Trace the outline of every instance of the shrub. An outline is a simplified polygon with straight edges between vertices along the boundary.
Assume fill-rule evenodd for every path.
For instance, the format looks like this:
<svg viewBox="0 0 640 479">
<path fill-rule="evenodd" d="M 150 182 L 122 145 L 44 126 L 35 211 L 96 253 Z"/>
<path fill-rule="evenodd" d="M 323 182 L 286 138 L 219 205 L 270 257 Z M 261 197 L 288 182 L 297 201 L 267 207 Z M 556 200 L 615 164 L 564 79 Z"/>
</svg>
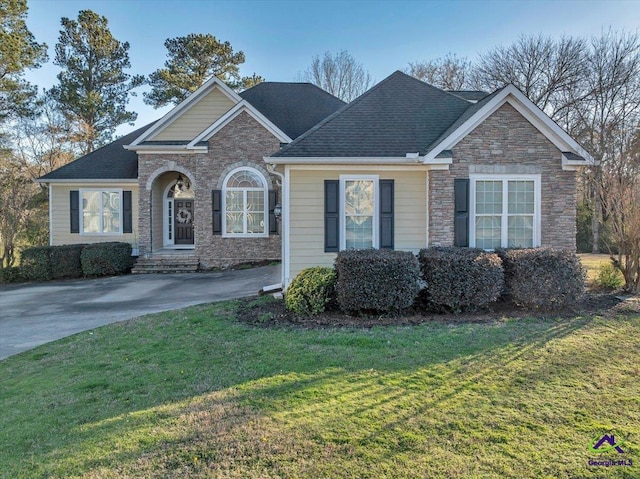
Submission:
<svg viewBox="0 0 640 479">
<path fill-rule="evenodd" d="M 65 245 L 52 247 L 50 256 L 52 277 L 53 279 L 70 278 L 79 278 L 83 276 L 83 273 L 81 261 L 81 253 L 86 244 L 77 244 L 75 245 Z"/>
<path fill-rule="evenodd" d="M 285 303 L 287 308 L 299 314 L 308 315 L 316 315 L 325 311 L 326 307 L 334 297 L 335 292 L 336 274 L 333 268 L 323 267 L 312 267 L 302 271 L 296 276 L 287 289 L 285 297 Z"/>
<path fill-rule="evenodd" d="M 52 279 L 51 262 L 51 246 L 38 246 L 28 248 L 22 251 L 20 264 L 22 277 L 28 281 L 44 281 Z"/>
<path fill-rule="evenodd" d="M 121 274 L 129 271 L 132 266 L 133 262 L 131 255 L 131 244 L 122 242 L 109 242 L 103 243 L 90 244 L 84 247 L 81 253 L 81 263 L 84 276 L 100 276 Z"/>
<path fill-rule="evenodd" d="M 349 313 L 376 313 L 402 310 L 411 306 L 419 290 L 419 269 L 416 257 L 409 252 L 386 250 L 351 250 L 339 252 L 335 262 L 335 267 L 337 272 L 336 295 L 337 303 L 342 310 Z"/>
<path fill-rule="evenodd" d="M 17 283 L 23 280 L 21 267 L 8 267 L 6 268 L 0 268 L 0 283 L 3 284 Z"/>
<path fill-rule="evenodd" d="M 501 250 L 497 251 L 503 262 L 505 273 L 505 291 L 512 301 L 521 306 L 543 309 L 555 309 L 574 305 L 582 296 L 584 292 L 586 276 L 585 270 L 576 254 L 565 250 L 546 248 L 524 249 Z"/>
<path fill-rule="evenodd" d="M 419 257 L 420 268 L 426 287 L 420 292 L 420 304 L 427 309 L 439 312 L 451 311 L 456 313 L 480 309 L 497 300 L 502 291 L 504 279 L 502 264 L 500 259 L 496 254 L 473 248 L 438 247 L 420 250 Z"/>
<path fill-rule="evenodd" d="M 624 277 L 618 268 L 609 262 L 600 265 L 597 276 L 594 281 L 596 286 L 601 289 L 610 291 L 621 288 L 625 283 Z"/>
</svg>

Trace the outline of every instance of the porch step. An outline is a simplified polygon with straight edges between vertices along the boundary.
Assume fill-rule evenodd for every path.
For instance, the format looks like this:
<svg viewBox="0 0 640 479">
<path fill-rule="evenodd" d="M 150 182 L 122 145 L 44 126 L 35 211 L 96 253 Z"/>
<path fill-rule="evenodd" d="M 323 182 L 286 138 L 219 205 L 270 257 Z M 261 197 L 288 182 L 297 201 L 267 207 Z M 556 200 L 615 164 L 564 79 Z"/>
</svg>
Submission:
<svg viewBox="0 0 640 479">
<path fill-rule="evenodd" d="M 139 257 L 135 263 L 131 272 L 134 274 L 157 273 L 188 273 L 198 271 L 199 267 L 199 259 L 193 256 L 177 255 L 173 256 L 167 255 L 154 255 L 150 257 Z"/>
</svg>

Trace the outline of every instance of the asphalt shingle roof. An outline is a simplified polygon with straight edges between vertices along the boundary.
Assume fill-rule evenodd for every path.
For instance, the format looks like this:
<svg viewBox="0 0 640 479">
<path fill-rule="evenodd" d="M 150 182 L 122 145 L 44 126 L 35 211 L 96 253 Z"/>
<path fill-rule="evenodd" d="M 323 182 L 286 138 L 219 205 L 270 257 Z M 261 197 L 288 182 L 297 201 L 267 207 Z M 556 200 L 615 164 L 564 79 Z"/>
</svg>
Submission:
<svg viewBox="0 0 640 479">
<path fill-rule="evenodd" d="M 329 115 L 341 108 L 345 103 L 314 85 L 307 83 L 284 83 L 264 82 L 239 94 L 290 137 L 295 138 Z M 61 179 L 81 180 L 86 179 L 136 179 L 138 175 L 138 159 L 136 151 L 124 150 L 124 146 L 131 143 L 155 123 L 153 122 L 128 134 L 101 148 L 41 177 L 41 181 Z M 150 141 L 142 144 L 157 145 L 181 145 L 190 141 L 159 142 Z"/>
<path fill-rule="evenodd" d="M 486 97 L 489 93 L 483 91 L 469 90 L 448 90 L 448 92 L 460 97 L 466 100 L 474 102 L 479 101 Z"/>
<path fill-rule="evenodd" d="M 425 149 L 424 153 L 430 151 L 443 140 L 456 130 L 499 93 L 503 89 L 500 89 L 486 96 L 481 100 L 471 105 L 445 130 Z"/>
<path fill-rule="evenodd" d="M 138 179 L 138 158 L 135 151 L 126 150 L 122 147 L 131 143 L 146 130 L 156 122 L 153 122 L 126 135 L 76 160 L 41 177 L 40 180 L 69 179 L 77 180 L 84 179 Z"/>
<path fill-rule="evenodd" d="M 344 106 L 344 102 L 316 86 L 310 83 L 295 83 L 263 82 L 240 93 L 240 96 L 248 102 L 291 138 L 295 139 L 315 125 Z"/>
<path fill-rule="evenodd" d="M 273 155 L 275 157 L 403 157 L 408 153 L 418 152 L 421 154 L 467 110 L 476 105 L 457 96 L 427 84 L 397 70 L 396 72 L 289 144 Z"/>
</svg>

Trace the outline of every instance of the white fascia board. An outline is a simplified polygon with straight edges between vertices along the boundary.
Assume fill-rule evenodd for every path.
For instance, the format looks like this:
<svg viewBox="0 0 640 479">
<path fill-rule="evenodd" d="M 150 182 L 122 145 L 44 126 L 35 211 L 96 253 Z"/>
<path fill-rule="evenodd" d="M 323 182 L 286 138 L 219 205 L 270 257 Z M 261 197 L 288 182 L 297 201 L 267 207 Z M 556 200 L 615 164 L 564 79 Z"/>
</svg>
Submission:
<svg viewBox="0 0 640 479">
<path fill-rule="evenodd" d="M 140 136 L 133 141 L 130 146 L 134 146 L 139 144 L 151 136 L 158 133 L 181 115 L 187 111 L 205 95 L 215 88 L 217 88 L 232 101 L 238 103 L 243 99 L 238 95 L 223 82 L 214 76 L 200 87 L 174 108 L 166 114 L 151 127 Z"/>
<path fill-rule="evenodd" d="M 233 107 L 197 136 L 187 145 L 187 149 L 196 148 L 196 144 L 201 141 L 207 141 L 242 112 L 245 111 L 280 141 L 284 143 L 289 143 L 293 141 L 292 139 L 245 100 L 242 100 Z"/>
<path fill-rule="evenodd" d="M 105 184 L 138 185 L 138 180 L 136 179 L 126 178 L 128 179 L 37 179 L 33 181 L 45 184 L 55 184 L 60 186 L 67 185 L 92 184 L 99 184 L 103 183 Z"/>
<path fill-rule="evenodd" d="M 439 153 L 452 148 L 505 103 L 509 103 L 513 107 L 540 131 L 557 147 L 562 151 L 571 150 L 582 156 L 589 161 L 593 161 L 592 157 L 574 140 L 550 118 L 513 85 L 510 84 L 502 89 L 499 93 L 465 122 L 437 145 L 424 157 L 425 164 L 433 161 Z"/>
<path fill-rule="evenodd" d="M 566 171 L 577 171 L 586 166 L 591 166 L 596 164 L 595 160 L 591 162 L 587 159 L 583 160 L 569 160 L 563 153 L 562 158 L 562 169 Z"/>
<path fill-rule="evenodd" d="M 205 146 L 197 146 L 191 149 L 187 150 L 185 145 L 139 145 L 137 146 L 125 146 L 124 149 L 135 151 L 138 153 L 167 154 L 192 154 L 199 151 L 205 152 L 209 149 Z"/>
<path fill-rule="evenodd" d="M 359 165 L 365 165 L 369 164 L 374 165 L 414 165 L 420 163 L 420 158 L 394 157 L 264 157 L 263 160 L 267 163 L 277 165 L 281 164 L 298 165 L 312 164 L 323 165 L 348 165 L 352 164 Z"/>
</svg>

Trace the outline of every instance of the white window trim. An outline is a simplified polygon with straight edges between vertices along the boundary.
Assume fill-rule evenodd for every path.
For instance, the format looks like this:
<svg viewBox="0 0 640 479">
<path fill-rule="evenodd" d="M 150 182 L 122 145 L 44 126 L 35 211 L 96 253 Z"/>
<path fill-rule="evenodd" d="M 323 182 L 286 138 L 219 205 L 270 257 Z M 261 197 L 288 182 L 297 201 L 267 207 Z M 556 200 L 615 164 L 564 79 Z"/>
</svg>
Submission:
<svg viewBox="0 0 640 479">
<path fill-rule="evenodd" d="M 339 180 L 340 201 L 339 208 L 340 234 L 340 244 L 339 248 L 341 251 L 346 249 L 346 221 L 345 198 L 345 185 L 346 181 L 363 180 L 374 181 L 374 208 L 372 222 L 373 236 L 372 245 L 373 249 L 379 249 L 379 228 L 378 224 L 379 220 L 379 175 L 340 175 Z"/>
<path fill-rule="evenodd" d="M 265 177 L 258 169 L 246 166 L 242 166 L 234 169 L 225 176 L 222 189 L 222 237 L 233 238 L 248 238 L 269 237 L 268 223 L 269 219 L 268 188 L 268 183 Z M 264 233 L 228 233 L 226 226 L 226 194 L 228 190 L 235 191 L 258 191 L 263 190 L 264 194 Z M 236 172 L 248 170 L 258 175 L 263 183 L 263 188 L 227 188 L 227 183 L 230 177 Z M 245 214 L 243 219 L 244 225 L 244 230 L 246 230 L 246 216 Z"/>
<path fill-rule="evenodd" d="M 123 188 L 85 188 L 79 190 L 79 227 L 80 235 L 93 236 L 114 236 L 123 235 Z M 83 193 L 85 192 L 106 192 L 110 193 L 115 192 L 119 194 L 120 206 L 119 215 L 120 213 L 119 232 L 84 232 L 84 216 Z M 102 201 L 100 201 L 100 214 L 101 230 L 104 230 L 103 217 L 103 208 Z"/>
<path fill-rule="evenodd" d="M 533 247 L 541 247 L 541 174 L 515 174 L 511 175 L 475 174 L 469 176 L 470 181 L 469 222 L 469 244 L 471 248 L 476 246 L 475 228 L 476 194 L 476 181 L 503 181 L 503 211 L 501 215 L 501 247 L 507 247 L 508 241 L 508 230 L 507 226 L 508 216 L 508 195 L 504 193 L 508 191 L 506 185 L 508 181 L 534 181 L 534 203 L 533 226 Z"/>
</svg>

